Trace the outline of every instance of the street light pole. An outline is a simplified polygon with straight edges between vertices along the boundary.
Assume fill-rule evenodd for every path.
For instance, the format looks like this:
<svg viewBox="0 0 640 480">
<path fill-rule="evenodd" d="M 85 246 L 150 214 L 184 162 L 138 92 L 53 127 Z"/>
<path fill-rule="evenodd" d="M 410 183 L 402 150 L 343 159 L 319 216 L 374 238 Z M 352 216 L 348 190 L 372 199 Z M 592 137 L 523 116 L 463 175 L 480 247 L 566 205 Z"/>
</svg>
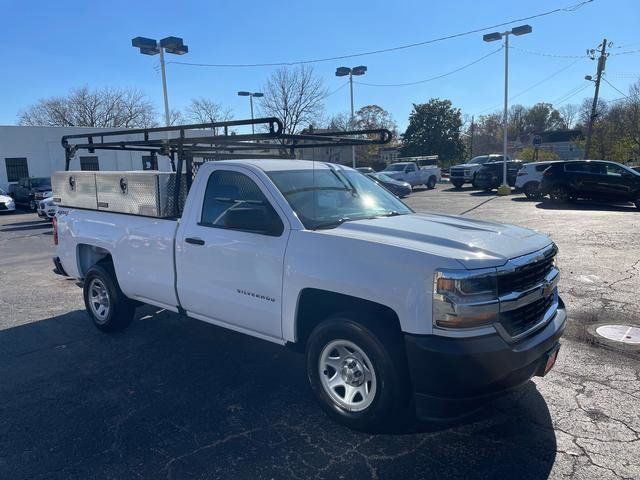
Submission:
<svg viewBox="0 0 640 480">
<path fill-rule="evenodd" d="M 349 73 L 350 91 L 350 128 L 353 129 L 354 115 L 354 110 L 353 87 L 353 69 L 351 69 Z M 356 169 L 355 145 L 352 145 L 351 148 L 352 164 L 352 168 Z"/>
<path fill-rule="evenodd" d="M 161 71 L 164 101 L 165 118 L 165 122 L 166 126 L 170 126 L 170 113 L 169 108 L 167 88 L 166 77 L 165 65 L 164 54 L 164 49 L 160 47 L 159 51 Z"/>
<path fill-rule="evenodd" d="M 166 127 L 170 125 L 170 116 L 166 77 L 166 72 L 164 54 L 165 52 L 180 55 L 188 53 L 188 46 L 183 44 L 183 39 L 178 37 L 168 37 L 164 38 L 159 41 L 144 37 L 136 37 L 132 39 L 132 46 L 139 49 L 141 54 L 150 55 L 154 55 L 159 54 L 160 60 L 162 82 L 164 102 L 165 118 Z"/>
<path fill-rule="evenodd" d="M 504 91 L 503 129 L 503 179 L 502 184 L 498 189 L 498 195 L 509 195 L 511 190 L 508 184 L 507 171 L 508 123 L 508 67 L 509 45 L 509 35 L 513 34 L 517 36 L 524 35 L 532 32 L 532 27 L 529 25 L 523 25 L 513 28 L 509 31 L 503 32 L 495 32 L 483 35 L 483 41 L 490 42 L 502 39 L 504 37 L 505 41 L 504 45 L 505 53 Z"/>
<path fill-rule="evenodd" d="M 501 187 L 503 191 L 507 191 L 506 195 L 510 194 L 510 189 L 508 185 L 507 172 L 507 159 L 508 137 L 508 68 L 509 46 L 509 33 L 504 34 L 505 42 L 505 56 L 504 89 L 504 99 L 503 122 L 503 179 Z M 506 194 L 500 192 L 499 190 L 499 194 Z"/>
<path fill-rule="evenodd" d="M 357 76 L 364 75 L 367 70 L 366 66 L 361 65 L 352 68 L 344 67 L 338 67 L 336 70 L 335 75 L 339 77 L 349 76 L 350 92 L 350 113 L 349 128 L 353 130 L 354 116 L 355 118 L 354 109 L 353 84 L 353 75 Z M 351 145 L 352 167 L 356 169 L 356 163 L 355 146 Z"/>
<path fill-rule="evenodd" d="M 250 109 L 251 117 L 252 121 L 254 119 L 253 100 L 254 97 L 263 97 L 264 93 L 258 92 L 239 91 L 237 96 L 248 96 L 250 100 Z M 252 122 L 251 129 L 252 127 L 252 134 L 255 134 L 255 127 Z"/>
</svg>

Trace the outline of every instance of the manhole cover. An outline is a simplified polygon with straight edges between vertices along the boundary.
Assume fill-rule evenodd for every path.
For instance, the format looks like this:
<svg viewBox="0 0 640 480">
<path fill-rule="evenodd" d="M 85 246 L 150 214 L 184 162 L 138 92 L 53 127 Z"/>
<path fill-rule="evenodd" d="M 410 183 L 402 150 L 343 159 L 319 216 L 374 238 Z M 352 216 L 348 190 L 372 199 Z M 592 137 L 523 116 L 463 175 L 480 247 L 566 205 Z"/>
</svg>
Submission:
<svg viewBox="0 0 640 480">
<path fill-rule="evenodd" d="M 630 344 L 640 344 L 640 327 L 624 325 L 604 325 L 597 328 L 596 331 L 599 335 L 610 340 Z"/>
</svg>

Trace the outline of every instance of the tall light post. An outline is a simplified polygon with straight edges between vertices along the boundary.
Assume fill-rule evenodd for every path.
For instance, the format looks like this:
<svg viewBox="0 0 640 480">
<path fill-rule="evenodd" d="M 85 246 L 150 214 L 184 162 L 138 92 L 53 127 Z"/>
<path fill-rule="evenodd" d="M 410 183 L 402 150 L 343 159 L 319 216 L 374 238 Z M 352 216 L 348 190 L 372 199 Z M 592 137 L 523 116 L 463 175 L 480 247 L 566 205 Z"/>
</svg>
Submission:
<svg viewBox="0 0 640 480">
<path fill-rule="evenodd" d="M 188 53 L 188 46 L 183 44 L 183 39 L 178 37 L 167 37 L 160 40 L 159 42 L 153 39 L 142 37 L 136 37 L 132 39 L 132 46 L 139 49 L 141 54 L 150 55 L 160 54 L 160 62 L 164 100 L 165 120 L 166 126 L 170 126 L 170 116 L 167 90 L 165 66 L 164 52 L 178 55 L 182 55 Z"/>
<path fill-rule="evenodd" d="M 353 128 L 354 116 L 353 82 L 353 76 L 359 76 L 364 75 L 367 70 L 366 66 L 361 65 L 352 68 L 344 67 L 337 67 L 335 74 L 338 77 L 349 76 L 350 90 L 350 128 Z M 356 168 L 355 146 L 352 145 L 351 149 L 352 153 L 352 164 L 353 168 Z"/>
<path fill-rule="evenodd" d="M 251 117 L 252 121 L 254 119 L 253 100 L 254 97 L 263 97 L 264 95 L 263 93 L 257 92 L 239 91 L 237 96 L 248 96 L 250 100 L 250 107 Z M 253 124 L 252 125 L 252 134 L 256 133 L 255 132 L 255 128 Z"/>
<path fill-rule="evenodd" d="M 486 42 L 498 41 L 504 37 L 505 41 L 504 45 L 505 55 L 504 90 L 503 132 L 503 180 L 502 184 L 498 189 L 498 195 L 509 195 L 511 190 L 508 184 L 507 175 L 507 168 L 508 116 L 508 67 L 509 45 L 509 35 L 513 34 L 517 36 L 524 35 L 532 32 L 532 27 L 529 25 L 522 25 L 505 32 L 495 32 L 483 35 L 483 40 Z"/>
</svg>

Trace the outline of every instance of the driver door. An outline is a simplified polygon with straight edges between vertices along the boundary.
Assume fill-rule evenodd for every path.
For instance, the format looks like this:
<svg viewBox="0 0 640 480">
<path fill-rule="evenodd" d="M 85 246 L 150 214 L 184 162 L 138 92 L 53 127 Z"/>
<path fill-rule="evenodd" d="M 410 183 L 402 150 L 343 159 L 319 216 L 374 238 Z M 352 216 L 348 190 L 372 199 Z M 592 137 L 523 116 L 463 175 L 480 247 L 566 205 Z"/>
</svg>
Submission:
<svg viewBox="0 0 640 480">
<path fill-rule="evenodd" d="M 195 205 L 189 218 L 182 221 L 176 239 L 176 262 L 178 294 L 184 309 L 192 316 L 242 331 L 276 339 L 282 339 L 281 312 L 284 255 L 289 233 L 288 224 L 272 205 L 268 192 L 261 184 L 261 180 L 248 171 L 225 169 L 213 170 L 199 195 L 201 205 Z"/>
</svg>

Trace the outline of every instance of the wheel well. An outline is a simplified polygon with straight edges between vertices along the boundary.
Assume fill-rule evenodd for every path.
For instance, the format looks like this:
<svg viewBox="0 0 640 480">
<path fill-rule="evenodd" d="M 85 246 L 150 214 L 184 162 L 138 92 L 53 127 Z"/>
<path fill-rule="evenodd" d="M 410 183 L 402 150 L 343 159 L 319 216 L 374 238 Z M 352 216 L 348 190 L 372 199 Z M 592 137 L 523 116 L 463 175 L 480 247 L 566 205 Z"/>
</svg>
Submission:
<svg viewBox="0 0 640 480">
<path fill-rule="evenodd" d="M 110 252 L 102 247 L 86 244 L 79 244 L 77 247 L 77 259 L 79 272 L 82 278 L 84 277 L 90 268 L 100 262 L 112 262 L 112 258 Z"/>
<path fill-rule="evenodd" d="M 396 313 L 390 308 L 378 303 L 347 295 L 323 290 L 309 288 L 302 291 L 299 298 L 296 319 L 296 345 L 303 349 L 313 328 L 329 316 L 344 311 L 367 313 L 369 318 L 374 318 L 397 331 L 401 332 L 400 322 Z"/>
</svg>

